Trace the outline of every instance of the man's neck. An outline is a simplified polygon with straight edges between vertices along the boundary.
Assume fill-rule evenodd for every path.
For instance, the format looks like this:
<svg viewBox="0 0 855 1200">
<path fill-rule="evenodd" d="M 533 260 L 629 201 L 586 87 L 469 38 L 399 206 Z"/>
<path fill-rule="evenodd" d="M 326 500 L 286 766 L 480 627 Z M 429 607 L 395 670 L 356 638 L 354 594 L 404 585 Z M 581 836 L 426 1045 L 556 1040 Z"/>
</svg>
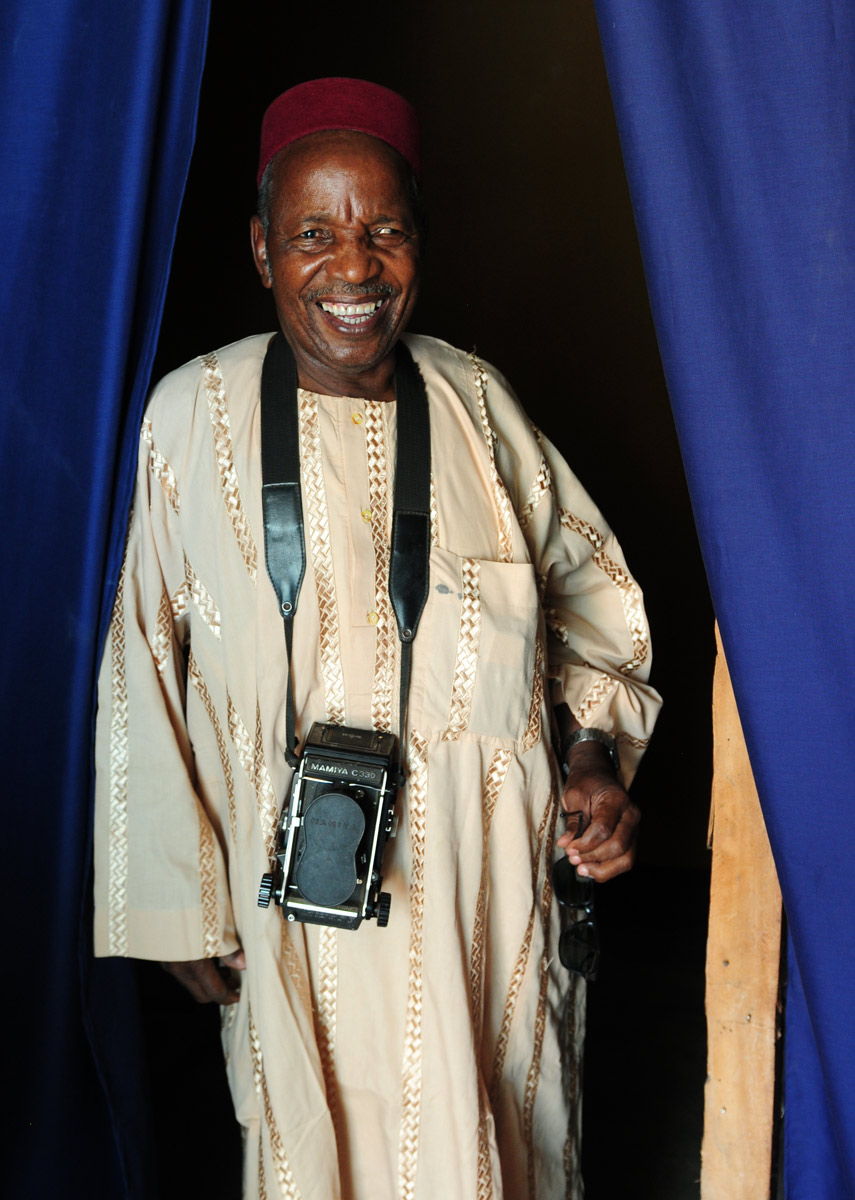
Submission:
<svg viewBox="0 0 855 1200">
<path fill-rule="evenodd" d="M 352 373 L 327 369 L 323 366 L 301 357 L 297 357 L 298 384 L 302 389 L 326 395 L 359 398 L 385 402 L 395 401 L 395 355 L 393 351 L 380 363 L 370 369 Z"/>
</svg>

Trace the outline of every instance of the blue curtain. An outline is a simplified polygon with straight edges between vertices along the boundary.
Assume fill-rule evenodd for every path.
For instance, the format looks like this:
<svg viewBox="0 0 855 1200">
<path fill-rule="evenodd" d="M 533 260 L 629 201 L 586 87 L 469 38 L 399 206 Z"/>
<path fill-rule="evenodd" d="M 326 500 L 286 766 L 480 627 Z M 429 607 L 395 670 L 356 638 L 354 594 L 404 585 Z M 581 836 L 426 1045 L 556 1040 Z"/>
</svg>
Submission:
<svg viewBox="0 0 855 1200">
<path fill-rule="evenodd" d="M 855 1196 L 855 721 L 852 684 L 855 673 L 855 256 L 855 7 L 846 0 L 598 0 L 596 4 L 655 320 L 710 585 L 783 891 L 791 936 L 786 1045 L 785 1168 L 788 1200 L 837 1200 Z"/>
<path fill-rule="evenodd" d="M 174 236 L 192 146 L 207 31 L 208 3 L 195 0 L 148 0 L 142 5 L 102 0 L 7 0 L 0 9 L 0 269 L 3 426 L 0 465 L 3 493 L 2 583 L 3 809 L 6 991 L 14 1007 L 4 1035 L 12 1055 L 3 1086 L 15 1109 L 3 1124 L 12 1152 L 3 1157 L 3 1187 L 17 1197 L 146 1195 L 144 1126 L 135 1035 L 133 979 L 125 963 L 92 964 L 78 934 L 88 932 L 87 893 L 92 702 L 97 659 L 119 566 L 137 432 L 158 330 Z"/>
</svg>

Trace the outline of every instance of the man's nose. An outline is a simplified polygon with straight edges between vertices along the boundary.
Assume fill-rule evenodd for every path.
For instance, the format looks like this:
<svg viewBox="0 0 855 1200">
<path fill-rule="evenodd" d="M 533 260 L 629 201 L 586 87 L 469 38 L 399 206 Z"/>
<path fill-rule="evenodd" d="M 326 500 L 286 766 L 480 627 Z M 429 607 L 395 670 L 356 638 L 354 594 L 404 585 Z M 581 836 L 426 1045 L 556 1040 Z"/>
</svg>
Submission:
<svg viewBox="0 0 855 1200">
<path fill-rule="evenodd" d="M 335 253 L 330 265 L 334 276 L 352 283 L 359 283 L 376 277 L 382 272 L 382 264 L 368 236 L 354 234 L 338 240 Z"/>
</svg>

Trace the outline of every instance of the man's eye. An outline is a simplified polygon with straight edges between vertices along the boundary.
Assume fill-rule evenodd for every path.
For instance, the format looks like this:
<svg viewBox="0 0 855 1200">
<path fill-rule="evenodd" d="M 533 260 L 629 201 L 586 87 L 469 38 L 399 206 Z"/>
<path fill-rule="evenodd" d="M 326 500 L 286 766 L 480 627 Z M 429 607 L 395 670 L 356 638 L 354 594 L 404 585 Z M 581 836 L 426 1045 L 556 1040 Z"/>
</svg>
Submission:
<svg viewBox="0 0 855 1200">
<path fill-rule="evenodd" d="M 294 236 L 293 241 L 296 245 L 308 249 L 312 249 L 320 248 L 328 244 L 330 240 L 330 236 L 328 231 L 322 228 L 310 228 L 299 232 Z"/>
<path fill-rule="evenodd" d="M 400 245 L 407 240 L 409 235 L 402 230 L 398 228 L 390 226 L 377 227 L 372 232 L 372 240 L 379 242 L 385 245 Z"/>
</svg>

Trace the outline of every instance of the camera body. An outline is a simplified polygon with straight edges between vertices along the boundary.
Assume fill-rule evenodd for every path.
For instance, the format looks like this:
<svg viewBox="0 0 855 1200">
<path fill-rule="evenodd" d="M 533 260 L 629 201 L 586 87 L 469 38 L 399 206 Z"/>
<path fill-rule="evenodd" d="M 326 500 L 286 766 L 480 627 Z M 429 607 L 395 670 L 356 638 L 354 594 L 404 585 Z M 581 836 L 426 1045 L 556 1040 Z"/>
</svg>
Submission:
<svg viewBox="0 0 855 1200">
<path fill-rule="evenodd" d="M 395 761 L 396 738 L 393 734 L 326 724 L 313 723 L 278 826 L 275 870 L 262 876 L 258 905 L 267 908 L 271 899 L 283 909 L 284 918 L 356 930 L 364 918 L 375 918 L 381 927 L 388 923 L 391 896 L 381 892 L 383 853 L 387 839 L 395 833 L 394 809 L 397 792 Z"/>
</svg>

